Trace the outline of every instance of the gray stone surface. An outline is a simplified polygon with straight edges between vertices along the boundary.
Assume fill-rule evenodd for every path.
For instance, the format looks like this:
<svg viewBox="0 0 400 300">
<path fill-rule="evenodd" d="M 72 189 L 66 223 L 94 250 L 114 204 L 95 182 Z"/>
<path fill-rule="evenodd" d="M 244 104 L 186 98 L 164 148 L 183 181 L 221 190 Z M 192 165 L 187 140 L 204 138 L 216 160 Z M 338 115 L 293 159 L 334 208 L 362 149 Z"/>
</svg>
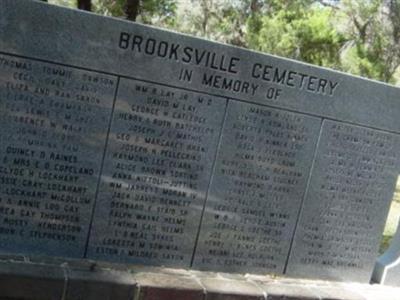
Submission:
<svg viewBox="0 0 400 300">
<path fill-rule="evenodd" d="M 194 300 L 204 300 L 206 291 L 199 281 L 195 277 L 181 276 L 180 275 L 176 276 L 169 274 L 145 272 L 137 272 L 134 276 L 137 286 L 134 299 L 141 300 L 157 300 L 164 299 L 185 300 L 189 299 Z"/>
<path fill-rule="evenodd" d="M 232 280 L 224 278 L 215 278 L 205 277 L 199 279 L 206 292 L 205 300 L 221 300 L 225 299 L 240 300 L 265 300 L 265 294 L 263 290 L 255 284 L 255 283 L 243 280 Z"/>
<path fill-rule="evenodd" d="M 189 267 L 191 260 L 210 177 L 226 105 L 226 99 L 130 80 L 122 79 L 119 88 L 103 171 L 88 253 L 89 257 L 148 264 L 158 264 Z"/>
<path fill-rule="evenodd" d="M 320 128 L 321 119 L 255 105 L 230 101 L 225 122 L 215 169 L 207 201 L 194 263 L 194 268 L 240 272 L 265 272 L 282 273 L 286 262 L 293 233 L 312 162 L 312 153 L 314 152 Z"/>
<path fill-rule="evenodd" d="M 1 45 L 0 51 L 60 62 L 122 75 L 229 97 L 298 111 L 387 130 L 400 131 L 400 108 L 398 104 L 399 90 L 395 87 L 291 60 L 263 54 L 187 36 L 138 24 L 103 17 L 93 14 L 51 6 L 36 1 L 14 0 L 2 0 L 0 10 L 0 41 L 8 41 Z M 181 70 L 185 70 L 191 74 L 190 80 L 183 79 Z"/>
<path fill-rule="evenodd" d="M 116 89 L 116 78 L 112 76 L 51 64 L 0 54 L 0 236 L 1 252 L 82 257 L 84 253 L 94 201 L 102 157 L 102 150 L 105 145 L 107 128 L 111 114 L 112 99 Z"/>
<path fill-rule="evenodd" d="M 135 265 L 123 271 L 110 270 L 108 263 L 99 262 L 95 268 L 87 268 L 91 261 L 75 259 L 65 259 L 63 264 L 54 264 L 53 260 L 38 263 L 9 261 L 0 263 L 0 300 L 42 300 L 49 299 L 60 300 L 64 299 L 129 300 L 159 300 L 174 299 L 190 300 L 221 299 L 226 300 L 241 299 L 321 300 L 400 300 L 400 288 L 377 285 L 349 283 L 337 283 L 315 280 L 305 280 L 281 278 L 258 275 L 244 276 L 237 274 L 234 279 L 222 277 L 219 273 L 192 271 L 174 270 L 150 266 L 143 268 Z M 34 257 L 29 257 L 31 261 L 38 260 Z"/>
<path fill-rule="evenodd" d="M 264 284 L 259 285 L 265 290 L 267 296 L 265 300 L 319 300 L 321 299 L 317 292 L 312 290 L 309 286 L 305 285 L 298 284 L 298 285 L 279 283 L 278 281 L 274 283 Z"/>
<path fill-rule="evenodd" d="M 189 267 L 194 257 L 194 268 L 244 272 L 282 272 L 290 249 L 292 250 L 287 270 L 290 275 L 346 280 L 368 281 L 376 254 L 395 179 L 399 173 L 398 158 L 400 123 L 400 92 L 398 88 L 297 62 L 119 20 L 52 6 L 39 1 L 0 0 L 0 252 L 81 257 L 86 253 L 91 258 L 114 261 Z M 296 236 L 293 241 L 296 220 L 304 200 Z M 91 231 L 90 248 L 84 248 Z M 283 158 L 290 149 L 290 159 Z M 250 112 L 257 107 L 260 113 Z M 260 111 L 271 112 L 269 117 Z"/>
<path fill-rule="evenodd" d="M 399 171 L 400 163 L 398 152 L 400 145 L 400 136 L 372 129 L 330 121 L 324 121 L 318 146 L 309 186 L 306 194 L 287 269 L 287 275 L 336 280 L 345 280 L 369 282 L 374 264 L 377 255 L 382 232 Z"/>
</svg>

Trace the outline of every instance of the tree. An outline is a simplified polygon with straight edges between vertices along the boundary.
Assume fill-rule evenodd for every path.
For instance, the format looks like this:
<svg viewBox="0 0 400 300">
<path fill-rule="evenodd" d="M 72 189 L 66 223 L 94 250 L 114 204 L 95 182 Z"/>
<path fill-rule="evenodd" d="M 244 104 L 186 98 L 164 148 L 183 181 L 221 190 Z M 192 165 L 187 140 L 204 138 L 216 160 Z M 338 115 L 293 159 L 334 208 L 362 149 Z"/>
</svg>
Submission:
<svg viewBox="0 0 400 300">
<path fill-rule="evenodd" d="M 195 1 L 186 1 L 185 7 L 178 9 L 176 25 L 176 30 L 218 41 L 270 53 L 302 60 L 308 62 L 337 68 L 340 64 L 339 51 L 345 40 L 343 36 L 335 28 L 330 16 L 336 12 L 332 7 L 326 7 L 318 5 L 318 1 L 310 0 L 243 0 L 239 1 L 219 0 L 205 0 Z"/>
<path fill-rule="evenodd" d="M 175 19 L 176 4 L 176 0 L 95 0 L 95 12 L 106 15 L 110 15 L 116 17 L 123 17 L 129 20 L 147 24 L 150 24 L 165 27 L 171 26 Z"/>
<path fill-rule="evenodd" d="M 295 1 L 267 1 L 256 11 L 252 13 L 247 23 L 248 41 L 248 47 L 261 51 L 292 58 L 319 65 L 337 68 L 340 68 L 340 50 L 346 40 L 344 35 L 337 31 L 332 21 L 332 15 L 336 13 L 334 8 L 319 5 L 319 3 L 315 1 L 293 0 Z"/>
<path fill-rule="evenodd" d="M 92 9 L 92 5 L 91 0 L 77 0 L 77 7 L 82 10 L 91 11 Z"/>
<path fill-rule="evenodd" d="M 243 47 L 247 47 L 245 35 L 246 22 L 249 15 L 251 3 L 258 1 L 256 0 L 233 1 L 229 0 L 193 0 L 182 2 L 178 9 L 175 24 L 175 30 L 210 39 Z"/>
<path fill-rule="evenodd" d="M 311 63 L 334 68 L 362 76 L 393 83 L 400 78 L 400 0 L 343 0 L 335 2 L 326 0 L 148 0 L 49 0 L 50 3 L 60 4 L 90 10 L 102 14 L 125 18 L 134 21 L 168 28 L 213 40 L 300 60 Z"/>
<path fill-rule="evenodd" d="M 136 21 L 137 16 L 139 12 L 140 2 L 140 0 L 128 0 L 126 1 L 125 10 L 127 20 Z"/>
<path fill-rule="evenodd" d="M 394 76 L 400 65 L 400 0 L 392 0 L 388 1 L 376 0 L 364 1 L 366 0 L 344 0 L 342 10 L 349 22 L 345 29 L 349 37 L 349 41 L 342 56 L 342 67 L 344 71 L 387 82 L 394 82 Z"/>
</svg>

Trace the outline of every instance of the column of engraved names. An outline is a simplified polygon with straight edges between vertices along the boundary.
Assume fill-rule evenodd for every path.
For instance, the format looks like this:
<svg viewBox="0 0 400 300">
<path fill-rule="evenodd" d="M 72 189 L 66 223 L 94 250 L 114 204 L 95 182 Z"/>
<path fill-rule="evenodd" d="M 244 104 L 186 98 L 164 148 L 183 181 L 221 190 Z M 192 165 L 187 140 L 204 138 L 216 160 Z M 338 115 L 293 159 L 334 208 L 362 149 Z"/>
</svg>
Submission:
<svg viewBox="0 0 400 300">
<path fill-rule="evenodd" d="M 109 141 L 102 180 L 90 243 L 89 256 L 114 260 L 137 262 L 148 264 L 160 264 L 189 266 L 203 206 L 226 104 L 226 100 L 156 85 L 151 85 L 131 80 L 123 80 L 119 89 Z"/>
<path fill-rule="evenodd" d="M 262 272 L 267 270 L 279 273 L 283 271 L 284 264 L 287 256 L 290 240 L 311 164 L 311 154 L 314 149 L 320 125 L 319 119 L 270 108 L 230 101 L 222 137 L 221 148 L 218 154 L 215 173 L 210 189 L 195 258 L 195 266 L 217 269 L 215 270 Z"/>
<path fill-rule="evenodd" d="M 82 257 L 87 236 L 101 158 L 101 152 L 104 147 L 107 129 L 116 82 L 114 78 L 71 68 L 1 55 L 0 61 L 0 138 L 2 142 L 0 146 L 0 237 L 2 251 L 73 256 Z"/>
<path fill-rule="evenodd" d="M 308 269 L 315 270 L 323 276 L 338 279 L 344 275 L 343 271 L 352 270 L 345 275 L 358 280 L 362 279 L 369 280 L 370 272 L 376 256 L 390 200 L 392 196 L 394 183 L 398 174 L 399 161 L 396 151 L 400 144 L 400 138 L 396 135 L 374 130 L 335 122 L 325 121 L 323 127 L 322 136 L 310 185 L 295 241 L 292 256 L 288 268 L 289 272 L 305 274 Z"/>
</svg>

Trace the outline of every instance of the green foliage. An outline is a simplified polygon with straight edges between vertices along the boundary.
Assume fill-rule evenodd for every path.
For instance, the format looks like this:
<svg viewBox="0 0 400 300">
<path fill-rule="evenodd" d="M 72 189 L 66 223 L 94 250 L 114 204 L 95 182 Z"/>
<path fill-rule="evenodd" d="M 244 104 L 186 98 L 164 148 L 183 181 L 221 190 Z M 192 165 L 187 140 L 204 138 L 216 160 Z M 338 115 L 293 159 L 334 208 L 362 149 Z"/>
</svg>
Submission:
<svg viewBox="0 0 400 300">
<path fill-rule="evenodd" d="M 175 13 L 177 6 L 176 1 L 172 0 L 142 0 L 140 8 L 140 21 L 146 24 L 155 24 L 153 23 L 162 24 L 165 26 L 171 26 L 175 24 Z"/>
<path fill-rule="evenodd" d="M 172 28 L 178 31 L 188 33 L 193 35 L 207 38 L 222 42 L 245 47 L 244 40 L 244 31 L 246 19 L 242 8 L 243 4 L 239 1 L 221 0 L 216 1 L 212 0 L 189 0 L 180 2 L 177 12 L 177 20 L 175 26 Z"/>
<path fill-rule="evenodd" d="M 342 70 L 382 81 L 395 83 L 395 74 L 400 64 L 400 49 L 398 44 L 400 36 L 400 18 L 398 18 L 400 4 L 400 0 L 393 0 L 389 2 L 380 0 L 344 0 L 343 12 L 350 21 L 349 25 L 345 29 L 350 43 L 345 47 L 342 57 Z"/>
<path fill-rule="evenodd" d="M 68 0 L 48 0 L 48 3 L 53 4 L 64 6 L 72 8 L 72 7 L 76 7 L 76 1 Z"/>
<path fill-rule="evenodd" d="M 278 10 L 273 10 L 267 15 L 260 17 L 261 22 L 255 22 L 254 18 L 250 19 L 248 25 L 248 43 L 250 48 L 278 55 L 302 60 L 311 63 L 331 67 L 335 67 L 339 66 L 340 62 L 339 52 L 345 40 L 344 36 L 336 30 L 330 19 L 332 13 L 332 9 L 314 5 L 305 6 L 303 1 L 292 1 L 290 10 L 283 9 L 280 4 Z"/>
<path fill-rule="evenodd" d="M 316 64 L 391 83 L 400 82 L 400 0 L 342 0 L 335 6 L 324 0 L 141 0 L 137 22 L 155 25 L 218 41 Z M 93 10 L 97 13 L 125 18 L 125 0 L 92 0 Z M 49 2 L 72 7 L 76 7 L 76 0 L 49 0 Z"/>
<path fill-rule="evenodd" d="M 141 0 L 140 3 L 139 13 L 137 21 L 142 23 L 168 27 L 174 26 L 176 18 L 177 0 Z M 93 11 L 100 14 L 110 16 L 125 18 L 125 10 L 126 0 L 92 0 Z M 50 3 L 70 7 L 76 7 L 76 0 L 49 0 Z"/>
<path fill-rule="evenodd" d="M 111 16 L 120 17 L 125 16 L 124 8 L 125 4 L 125 0 L 94 0 L 93 2 L 92 0 L 94 7 L 94 11 L 100 14 Z"/>
<path fill-rule="evenodd" d="M 396 188 L 396 191 L 391 206 L 389 213 L 384 231 L 381 242 L 380 249 L 380 253 L 383 253 L 388 247 L 389 246 L 393 236 L 398 228 L 400 213 L 399 191 L 399 181 Z"/>
</svg>

